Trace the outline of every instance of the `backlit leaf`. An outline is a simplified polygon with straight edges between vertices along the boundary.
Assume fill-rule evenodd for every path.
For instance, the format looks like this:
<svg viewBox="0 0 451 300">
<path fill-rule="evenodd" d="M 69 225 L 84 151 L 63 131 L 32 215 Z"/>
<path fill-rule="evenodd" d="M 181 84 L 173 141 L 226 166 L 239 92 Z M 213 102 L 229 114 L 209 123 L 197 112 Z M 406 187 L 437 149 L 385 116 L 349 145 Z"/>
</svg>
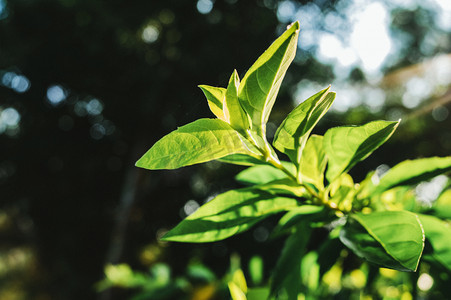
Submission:
<svg viewBox="0 0 451 300">
<path fill-rule="evenodd" d="M 327 162 L 327 161 L 323 147 L 323 137 L 318 135 L 312 135 L 308 140 L 303 151 L 302 157 L 300 163 L 299 169 L 300 175 L 302 182 L 307 182 L 312 184 L 319 190 L 324 190 L 324 174 Z"/>
<path fill-rule="evenodd" d="M 218 159 L 218 161 L 225 163 L 240 165 L 245 166 L 249 166 L 266 164 L 267 163 L 263 160 L 257 159 L 256 157 L 244 154 L 236 153 L 238 154 L 232 154 Z"/>
<path fill-rule="evenodd" d="M 433 207 L 432 208 L 434 212 L 434 215 L 440 218 L 449 219 L 451 219 L 451 189 L 446 189 L 448 190 L 443 191 L 437 200 L 433 203 Z"/>
<path fill-rule="evenodd" d="M 369 214 L 363 214 L 361 213 L 349 215 L 347 222 L 341 231 L 340 236 L 340 240 L 357 255 L 371 262 L 385 267 L 403 271 L 416 271 L 424 246 L 424 232 L 421 224 L 418 218 L 415 214 L 405 211 L 385 211 L 383 212 L 376 212 Z"/>
<path fill-rule="evenodd" d="M 450 271 L 451 271 L 451 228 L 449 224 L 433 216 L 419 214 L 418 215 L 423 226 L 426 238 L 432 246 L 433 250 L 432 257 Z"/>
<path fill-rule="evenodd" d="M 235 176 L 236 180 L 244 184 L 252 185 L 257 184 L 263 184 L 272 181 L 280 179 L 287 178 L 288 175 L 281 170 L 274 167 L 270 165 L 258 165 L 245 169 Z M 294 174 L 295 168 L 293 164 L 286 162 L 282 162 L 283 165 Z"/>
<path fill-rule="evenodd" d="M 275 135 L 273 144 L 280 152 L 287 154 L 294 163 L 299 164 L 304 147 L 313 128 L 327 111 L 332 104 L 335 98 L 335 93 L 329 91 L 330 87 L 327 88 L 312 96 L 297 106 L 286 118 L 279 127 Z"/>
<path fill-rule="evenodd" d="M 374 121 L 361 126 L 348 126 L 331 128 L 325 133 L 323 142 L 325 151 L 328 158 L 328 166 L 326 176 L 330 183 L 342 173 L 347 171 L 352 168 L 355 164 L 369 156 L 375 150 L 385 142 L 393 133 L 400 122 L 384 121 Z"/>
<path fill-rule="evenodd" d="M 224 103 L 224 114 L 230 125 L 235 129 L 239 131 L 242 130 L 243 132 L 248 129 L 249 125 L 248 117 L 244 111 L 238 99 L 238 89 L 240 81 L 237 73 L 235 69 L 230 78 L 226 92 L 226 99 Z"/>
<path fill-rule="evenodd" d="M 296 199 L 285 197 L 278 197 L 271 193 L 253 187 L 229 191 L 219 195 L 215 198 L 202 206 L 195 212 L 186 218 L 164 236 L 162 240 L 172 241 L 201 243 L 202 242 L 210 242 L 224 239 L 231 236 L 248 229 L 261 220 L 273 214 L 296 207 L 298 203 Z"/>
<path fill-rule="evenodd" d="M 147 169 L 174 169 L 185 166 L 217 159 L 235 153 L 249 153 L 249 149 L 245 147 L 242 137 L 225 122 L 218 119 L 200 119 L 181 127 L 165 136 L 156 143 L 137 161 L 136 166 Z"/>
<path fill-rule="evenodd" d="M 295 22 L 277 39 L 272 44 L 257 60 L 251 67 L 245 75 L 241 82 L 238 93 L 239 99 L 245 110 L 251 118 L 251 127 L 255 132 L 265 133 L 266 123 L 274 103 L 282 81 L 287 70 L 295 55 L 297 44 L 299 29 L 299 22 Z"/>
<path fill-rule="evenodd" d="M 210 109 L 216 117 L 222 120 L 227 122 L 226 118 L 223 111 L 223 105 L 225 98 L 226 93 L 226 89 L 218 87 L 214 87 L 205 85 L 199 85 L 199 86 L 205 95 Z"/>
<path fill-rule="evenodd" d="M 408 185 L 413 185 L 423 181 L 428 180 L 438 175 L 451 171 L 451 156 L 446 157 L 438 157 L 424 158 L 413 160 L 407 160 L 398 164 L 391 169 L 380 179 L 379 183 L 375 188 L 374 193 L 380 193 L 395 186 Z"/>
</svg>

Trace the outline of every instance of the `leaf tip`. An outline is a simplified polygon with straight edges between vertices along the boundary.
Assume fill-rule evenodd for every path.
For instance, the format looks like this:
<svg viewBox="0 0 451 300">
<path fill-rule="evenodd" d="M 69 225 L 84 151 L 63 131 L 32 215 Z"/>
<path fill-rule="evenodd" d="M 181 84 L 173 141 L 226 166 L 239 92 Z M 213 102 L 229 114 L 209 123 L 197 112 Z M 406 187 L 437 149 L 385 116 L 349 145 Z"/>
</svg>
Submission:
<svg viewBox="0 0 451 300">
<path fill-rule="evenodd" d="M 298 21 L 296 21 L 287 26 L 287 29 L 291 29 L 292 27 L 295 31 L 299 30 L 300 26 L 300 22 Z"/>
</svg>

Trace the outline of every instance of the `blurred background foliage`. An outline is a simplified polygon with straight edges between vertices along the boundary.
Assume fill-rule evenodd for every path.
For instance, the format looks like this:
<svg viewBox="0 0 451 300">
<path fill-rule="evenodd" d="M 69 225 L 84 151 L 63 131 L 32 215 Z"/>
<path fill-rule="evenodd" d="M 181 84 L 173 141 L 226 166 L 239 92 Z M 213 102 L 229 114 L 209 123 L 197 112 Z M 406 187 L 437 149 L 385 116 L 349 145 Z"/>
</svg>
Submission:
<svg viewBox="0 0 451 300">
<path fill-rule="evenodd" d="M 403 159 L 437 155 L 443 156 L 451 154 L 451 6 L 448 0 L 341 0 L 335 1 L 219 0 L 175 1 L 0 0 L 0 237 L 0 299 L 124 299 L 130 292 L 123 289 L 109 289 L 96 293 L 106 264 L 126 263 L 125 274 L 127 266 L 144 274 L 151 267 L 151 278 L 160 277 L 179 288 L 193 283 L 192 266 L 201 265 L 201 283 L 210 283 L 230 273 L 230 255 L 239 252 L 246 278 L 251 275 L 246 266 L 256 254 L 264 262 L 263 281 L 267 278 L 284 241 L 268 239 L 271 220 L 242 235 L 217 243 L 194 245 L 160 243 L 158 237 L 215 194 L 237 186 L 232 177 L 240 168 L 214 162 L 173 171 L 150 172 L 135 168 L 134 163 L 156 140 L 177 127 L 201 117 L 212 116 L 197 84 L 224 86 L 235 67 L 241 76 L 291 21 L 301 20 L 301 31 L 297 56 L 284 81 L 268 130 L 271 136 L 283 118 L 297 103 L 330 84 L 338 96 L 332 109 L 319 126 L 319 135 L 332 125 L 359 124 L 375 119 L 404 120 L 393 138 L 362 165 L 355 166 L 352 175 L 359 180 L 371 169 L 386 169 Z M 387 273 L 384 289 L 402 296 L 403 286 L 389 290 L 401 279 Z M 438 186 L 431 184 L 417 192 L 428 197 Z M 352 283 L 352 277 L 348 284 L 362 288 L 362 282 Z"/>
</svg>

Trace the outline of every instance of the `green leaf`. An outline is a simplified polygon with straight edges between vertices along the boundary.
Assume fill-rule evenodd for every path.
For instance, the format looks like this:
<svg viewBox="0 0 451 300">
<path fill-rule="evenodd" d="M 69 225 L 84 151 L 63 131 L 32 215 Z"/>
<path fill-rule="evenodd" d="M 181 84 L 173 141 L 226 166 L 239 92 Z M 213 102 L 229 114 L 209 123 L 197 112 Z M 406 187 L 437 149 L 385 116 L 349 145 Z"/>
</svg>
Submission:
<svg viewBox="0 0 451 300">
<path fill-rule="evenodd" d="M 326 221 L 328 216 L 329 211 L 325 210 L 325 206 L 307 205 L 303 205 L 289 211 L 279 220 L 278 225 L 274 228 L 273 232 L 273 236 L 278 236 L 283 232 L 288 230 L 302 222 L 312 222 L 317 221 L 320 219 Z"/>
<path fill-rule="evenodd" d="M 432 246 L 433 250 L 432 257 L 450 271 L 451 271 L 451 228 L 449 224 L 437 218 L 432 216 L 419 214 L 418 215 L 423 226 L 426 238 Z"/>
<path fill-rule="evenodd" d="M 214 87 L 205 85 L 199 85 L 199 86 L 205 95 L 210 109 L 216 117 L 226 122 L 228 122 L 224 114 L 223 109 L 223 105 L 226 95 L 226 89 L 218 87 Z"/>
<path fill-rule="evenodd" d="M 136 166 L 147 169 L 173 169 L 217 159 L 235 153 L 249 153 L 250 150 L 246 147 L 243 141 L 244 138 L 231 128 L 230 125 L 219 119 L 200 119 L 181 127 L 165 136 L 156 143 L 137 161 Z"/>
<path fill-rule="evenodd" d="M 299 164 L 304 147 L 313 128 L 327 111 L 332 104 L 335 98 L 335 93 L 329 91 L 330 87 L 325 89 L 312 96 L 297 106 L 286 118 L 279 127 L 276 132 L 273 144 L 277 149 L 283 153 L 287 154 L 294 163 Z"/>
<path fill-rule="evenodd" d="M 229 81 L 228 86 L 226 92 L 226 98 L 224 108 L 224 114 L 229 124 L 235 129 L 243 132 L 249 128 L 249 122 L 248 117 L 242 107 L 238 99 L 238 89 L 240 82 L 237 71 L 235 69 Z"/>
<path fill-rule="evenodd" d="M 269 287 L 265 286 L 263 287 L 256 287 L 250 288 L 248 289 L 247 298 L 249 300 L 258 300 L 267 299 L 269 300 L 270 292 L 270 291 Z"/>
<path fill-rule="evenodd" d="M 374 121 L 361 126 L 348 126 L 331 128 L 324 134 L 324 149 L 329 161 L 328 168 L 326 173 L 326 177 L 330 183 L 342 173 L 347 171 L 353 167 L 358 162 L 363 160 L 386 141 L 393 133 L 400 122 L 384 121 Z"/>
<path fill-rule="evenodd" d="M 310 237 L 311 230 L 306 222 L 300 224 L 296 231 L 286 239 L 282 252 L 276 264 L 272 278 L 271 285 L 271 295 L 276 295 L 281 289 L 285 288 L 290 299 L 297 299 L 297 296 L 301 289 L 300 283 L 301 279 L 300 275 L 301 271 L 301 261 L 303 256 L 306 251 L 306 247 Z"/>
<path fill-rule="evenodd" d="M 218 161 L 225 163 L 240 165 L 245 166 L 262 165 L 266 165 L 266 162 L 256 158 L 256 157 L 244 154 L 238 154 L 232 154 L 218 159 Z"/>
<path fill-rule="evenodd" d="M 323 147 L 323 137 L 318 135 L 312 135 L 308 140 L 303 151 L 302 157 L 299 168 L 300 175 L 302 182 L 307 182 L 312 184 L 319 190 L 324 190 L 324 174 L 327 162 L 327 161 Z"/>
<path fill-rule="evenodd" d="M 451 189 L 450 189 L 443 191 L 441 195 L 439 197 L 434 203 L 432 208 L 434 212 L 434 215 L 440 218 L 449 219 L 451 219 Z"/>
<path fill-rule="evenodd" d="M 311 196 L 307 191 L 304 186 L 300 185 L 292 179 L 288 178 L 284 178 L 276 180 L 263 184 L 258 185 L 254 187 L 260 190 L 265 191 L 282 196 L 295 197 L 301 197 L 305 198 Z"/>
<path fill-rule="evenodd" d="M 422 226 L 418 218 L 415 214 L 405 211 L 386 211 L 382 212 L 376 212 L 369 214 L 363 214 L 361 213 L 349 215 L 347 223 L 340 232 L 340 240 L 357 255 L 371 262 L 385 267 L 403 271 L 416 271 L 424 246 L 424 234 Z"/>
<path fill-rule="evenodd" d="M 296 207 L 298 203 L 296 199 L 284 197 L 279 197 L 269 192 L 260 190 L 256 187 L 233 190 L 219 195 L 215 198 L 202 206 L 195 212 L 186 218 L 164 236 L 162 240 L 172 241 L 201 243 L 202 242 L 210 242 L 224 239 L 231 236 L 248 229 L 261 220 L 273 214 Z"/>
<path fill-rule="evenodd" d="M 238 182 L 249 185 L 262 184 L 270 182 L 276 180 L 287 178 L 287 174 L 280 170 L 270 165 L 256 165 L 242 171 L 234 177 Z M 294 165 L 290 163 L 286 162 L 282 162 L 285 168 L 294 173 L 295 169 Z"/>
<path fill-rule="evenodd" d="M 255 131 L 261 133 L 263 137 L 266 130 L 266 124 L 284 76 L 295 55 L 299 30 L 299 22 L 295 22 L 277 39 L 272 44 L 257 60 L 251 67 L 245 75 L 241 82 L 238 93 L 239 99 L 244 109 L 251 118 L 251 128 Z"/>
<path fill-rule="evenodd" d="M 381 193 L 396 186 L 409 185 L 413 185 L 423 181 L 428 180 L 436 176 L 447 172 L 451 170 L 451 156 L 446 157 L 438 157 L 424 158 L 413 160 L 407 160 L 398 164 L 388 171 L 380 180 L 373 193 Z"/>
</svg>

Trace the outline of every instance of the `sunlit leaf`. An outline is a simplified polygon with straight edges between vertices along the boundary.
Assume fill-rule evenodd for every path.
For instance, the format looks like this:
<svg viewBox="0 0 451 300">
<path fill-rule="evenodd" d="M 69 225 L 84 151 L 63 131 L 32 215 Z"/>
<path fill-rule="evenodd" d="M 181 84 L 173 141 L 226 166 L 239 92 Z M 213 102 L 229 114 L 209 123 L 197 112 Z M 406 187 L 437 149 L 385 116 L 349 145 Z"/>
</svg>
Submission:
<svg viewBox="0 0 451 300">
<path fill-rule="evenodd" d="M 228 284 L 230 295 L 232 299 L 233 300 L 245 300 L 247 299 L 245 294 L 235 282 L 229 282 Z"/>
<path fill-rule="evenodd" d="M 407 160 L 398 164 L 391 169 L 380 179 L 379 183 L 375 188 L 374 193 L 379 193 L 396 186 L 409 185 L 413 185 L 423 181 L 428 180 L 438 175 L 451 171 L 451 156 L 446 157 L 438 157 L 424 158 L 413 160 Z"/>
<path fill-rule="evenodd" d="M 236 180 L 244 184 L 252 185 L 257 184 L 262 184 L 270 182 L 276 180 L 280 179 L 287 178 L 288 175 L 281 170 L 274 167 L 270 165 L 258 165 L 245 169 L 235 176 Z M 285 168 L 294 173 L 295 169 L 294 165 L 290 163 L 286 162 L 282 162 Z"/>
<path fill-rule="evenodd" d="M 418 215 L 423 226 L 426 238 L 432 246 L 433 250 L 432 257 L 450 271 L 451 271 L 451 228 L 449 224 L 433 216 L 419 214 Z"/>
<path fill-rule="evenodd" d="M 298 203 L 296 199 L 276 196 L 269 192 L 260 190 L 256 187 L 234 190 L 221 194 L 209 202 L 200 207 L 198 210 L 186 218 L 164 236 L 163 240 L 171 241 L 190 242 L 208 242 L 221 240 L 248 229 L 259 221 L 273 214 L 296 207 Z"/>
<path fill-rule="evenodd" d="M 369 214 L 363 214 L 361 213 L 349 215 L 347 222 L 340 234 L 340 240 L 357 255 L 371 262 L 385 267 L 403 271 L 416 271 L 424 246 L 424 231 L 418 218 L 415 214 L 405 211 L 385 211 L 383 212 L 376 212 Z"/>
<path fill-rule="evenodd" d="M 323 137 L 318 135 L 312 135 L 308 140 L 303 151 L 302 156 L 300 163 L 299 169 L 300 175 L 302 182 L 307 182 L 312 184 L 319 190 L 324 190 L 324 174 L 327 162 L 323 148 Z"/>
<path fill-rule="evenodd" d="M 218 159 L 218 161 L 225 163 L 240 165 L 245 166 L 262 165 L 266 165 L 266 162 L 258 159 L 252 156 L 250 156 L 245 154 L 241 154 L 237 153 L 238 154 L 232 154 Z"/>
<path fill-rule="evenodd" d="M 451 219 L 451 189 L 449 189 L 444 191 L 434 203 L 432 208 L 434 212 L 434 215 L 440 218 Z"/>
<path fill-rule="evenodd" d="M 238 269 L 234 271 L 232 277 L 232 282 L 234 282 L 240 289 L 242 291 L 245 293 L 247 292 L 248 286 L 247 288 L 247 284 L 243 271 L 240 269 Z"/>
<path fill-rule="evenodd" d="M 279 127 L 275 135 L 273 144 L 280 152 L 287 154 L 294 163 L 299 164 L 304 147 L 313 128 L 327 111 L 332 104 L 335 97 L 335 93 L 329 91 L 330 87 L 325 89 L 312 96 L 297 106 L 285 119 Z"/>
<path fill-rule="evenodd" d="M 304 186 L 300 185 L 292 179 L 288 178 L 285 178 L 276 180 L 267 183 L 256 186 L 255 187 L 261 190 L 265 191 L 282 196 L 297 197 L 308 197 L 311 195 L 307 191 Z"/>
<path fill-rule="evenodd" d="M 174 169 L 185 166 L 217 159 L 235 153 L 248 153 L 249 151 L 242 140 L 243 138 L 224 121 L 217 119 L 200 119 L 181 127 L 165 136 L 156 143 L 137 161 L 136 166 L 147 169 Z"/>
<path fill-rule="evenodd" d="M 233 128 L 237 130 L 242 130 L 243 132 L 249 128 L 249 122 L 248 117 L 242 107 L 238 99 L 238 88 L 240 84 L 238 74 L 235 69 L 230 78 L 226 92 L 226 99 L 224 103 L 224 114 L 226 119 Z"/>
<path fill-rule="evenodd" d="M 353 202 L 354 202 L 354 198 L 356 191 L 352 177 L 347 173 L 343 173 L 331 183 L 329 188 L 330 190 L 330 200 L 328 201 L 335 203 L 338 208 L 342 211 L 351 211 Z"/>
<path fill-rule="evenodd" d="M 297 44 L 299 29 L 299 22 L 295 22 L 277 39 L 272 44 L 256 61 L 247 72 L 241 82 L 238 93 L 239 99 L 245 110 L 251 118 L 251 126 L 254 131 L 264 133 L 268 118 L 274 103 L 282 81 L 287 70 L 295 55 Z"/>
<path fill-rule="evenodd" d="M 280 255 L 273 273 L 271 284 L 271 294 L 276 295 L 281 289 L 285 288 L 290 299 L 297 299 L 297 295 L 301 289 L 300 283 L 301 281 L 300 273 L 301 261 L 306 250 L 306 246 L 311 234 L 311 230 L 307 223 L 301 223 L 294 234 L 293 232 L 286 240 L 281 255 Z"/>
<path fill-rule="evenodd" d="M 348 126 L 331 128 L 324 134 L 324 149 L 328 158 L 328 166 L 326 176 L 330 183 L 342 173 L 347 171 L 352 168 L 355 164 L 369 156 L 375 150 L 385 142 L 393 133 L 400 122 L 384 121 L 374 121 L 361 126 Z"/>
<path fill-rule="evenodd" d="M 214 87 L 205 85 L 199 85 L 199 86 L 205 95 L 207 99 L 210 109 L 216 117 L 222 120 L 227 122 L 227 120 L 224 114 L 223 109 L 223 104 L 225 99 L 226 93 L 226 89 L 218 87 Z"/>
</svg>

